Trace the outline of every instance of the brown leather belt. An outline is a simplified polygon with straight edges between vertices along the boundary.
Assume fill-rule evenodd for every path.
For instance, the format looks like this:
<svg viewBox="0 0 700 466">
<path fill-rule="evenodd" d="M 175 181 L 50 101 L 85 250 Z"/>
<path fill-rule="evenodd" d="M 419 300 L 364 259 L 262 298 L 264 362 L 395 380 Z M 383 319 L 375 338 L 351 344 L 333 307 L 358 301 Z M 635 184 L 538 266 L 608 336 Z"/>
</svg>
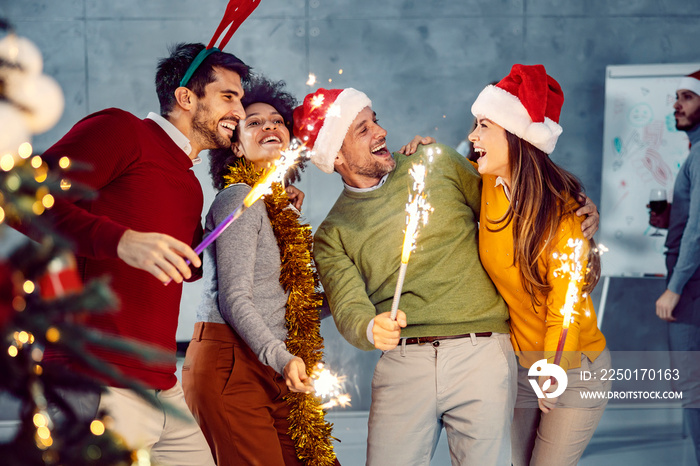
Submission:
<svg viewBox="0 0 700 466">
<path fill-rule="evenodd" d="M 405 344 L 423 344 L 432 343 L 436 341 L 453 339 L 466 338 L 471 337 L 472 334 L 460 334 L 462 335 L 438 336 L 417 337 L 405 338 Z M 492 334 L 492 332 L 481 332 L 473 334 L 477 337 L 490 337 Z"/>
</svg>

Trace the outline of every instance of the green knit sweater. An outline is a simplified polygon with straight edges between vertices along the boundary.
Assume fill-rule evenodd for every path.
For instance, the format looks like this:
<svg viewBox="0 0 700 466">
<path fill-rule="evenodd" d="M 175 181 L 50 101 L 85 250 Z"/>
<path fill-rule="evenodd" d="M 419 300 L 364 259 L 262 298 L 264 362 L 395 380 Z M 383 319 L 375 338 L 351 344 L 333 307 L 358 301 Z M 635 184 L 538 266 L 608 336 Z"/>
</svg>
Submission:
<svg viewBox="0 0 700 466">
<path fill-rule="evenodd" d="M 420 146 L 417 153 L 410 157 L 394 153 L 397 166 L 382 186 L 370 192 L 356 193 L 344 190 L 315 235 L 314 257 L 338 329 L 351 344 L 363 350 L 375 349 L 366 336 L 367 325 L 376 314 L 390 311 L 399 271 L 406 216 L 405 209 L 413 179 L 408 172 L 413 164 L 422 161 L 427 165 L 426 187 L 427 199 L 434 209 L 430 215 L 428 224 L 420 229 L 416 248 L 409 261 L 399 307 L 407 316 L 407 327 L 402 330 L 402 337 L 454 335 L 475 332 L 495 332 L 508 333 L 508 314 L 506 306 L 480 263 L 478 252 L 477 225 L 480 207 L 480 176 L 469 162 L 448 146 L 436 145 Z M 426 163 L 429 149 L 436 153 L 432 162 Z"/>
</svg>

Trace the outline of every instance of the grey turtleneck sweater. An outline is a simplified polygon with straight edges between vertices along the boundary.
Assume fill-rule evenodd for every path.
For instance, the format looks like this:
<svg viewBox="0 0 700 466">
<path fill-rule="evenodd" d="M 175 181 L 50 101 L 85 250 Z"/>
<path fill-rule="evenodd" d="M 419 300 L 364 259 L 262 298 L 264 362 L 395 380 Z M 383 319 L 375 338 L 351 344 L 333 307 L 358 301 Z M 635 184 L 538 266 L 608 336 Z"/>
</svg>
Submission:
<svg viewBox="0 0 700 466">
<path fill-rule="evenodd" d="M 197 319 L 204 322 L 225 323 L 231 326 L 253 351 L 261 362 L 283 375 L 284 366 L 294 357 L 287 350 L 284 342 L 286 338 L 285 315 L 287 296 L 279 281 L 281 262 L 279 249 L 269 220 L 264 202 L 260 199 L 249 208 L 217 238 L 215 242 L 205 250 L 203 278 L 204 284 L 201 303 L 197 311 Z M 205 224 L 205 235 L 209 233 L 241 203 L 251 188 L 244 184 L 235 184 L 218 193 L 206 217 Z"/>
</svg>

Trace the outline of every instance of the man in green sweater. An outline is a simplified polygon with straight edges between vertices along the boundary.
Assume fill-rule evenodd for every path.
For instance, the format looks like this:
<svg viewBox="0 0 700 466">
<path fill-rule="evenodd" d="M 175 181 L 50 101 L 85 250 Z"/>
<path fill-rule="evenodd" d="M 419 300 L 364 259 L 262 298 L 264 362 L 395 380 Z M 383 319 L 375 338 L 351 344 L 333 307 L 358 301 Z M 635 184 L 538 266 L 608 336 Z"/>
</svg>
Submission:
<svg viewBox="0 0 700 466">
<path fill-rule="evenodd" d="M 369 465 L 404 464 L 429 464 L 444 424 L 453 464 L 510 465 L 510 426 L 515 398 L 516 362 L 509 339 L 508 310 L 480 263 L 477 244 L 477 223 L 480 207 L 480 176 L 470 163 L 449 147 L 438 145 L 421 146 L 413 157 L 393 156 L 386 148 L 386 131 L 378 125 L 368 97 L 355 89 L 335 90 L 321 89 L 305 98 L 304 104 L 294 111 L 295 135 L 313 149 L 312 161 L 326 173 L 339 172 L 346 187 L 315 235 L 314 256 L 337 328 L 350 343 L 363 350 L 381 349 L 383 353 L 373 375 L 367 459 Z M 405 224 L 405 206 L 413 180 L 408 172 L 412 164 L 422 162 L 427 166 L 426 191 L 434 211 L 418 236 L 418 246 L 408 266 L 396 321 L 392 320 L 389 313 L 398 277 Z"/>
</svg>

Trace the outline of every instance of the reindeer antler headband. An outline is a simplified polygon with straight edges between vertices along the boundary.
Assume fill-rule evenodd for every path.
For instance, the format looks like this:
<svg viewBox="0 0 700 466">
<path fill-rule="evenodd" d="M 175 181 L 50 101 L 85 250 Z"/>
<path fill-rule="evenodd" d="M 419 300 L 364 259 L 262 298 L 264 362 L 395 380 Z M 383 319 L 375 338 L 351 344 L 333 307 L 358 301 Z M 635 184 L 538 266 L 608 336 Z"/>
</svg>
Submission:
<svg viewBox="0 0 700 466">
<path fill-rule="evenodd" d="M 226 8 L 223 18 L 206 48 L 201 51 L 194 59 L 180 82 L 181 87 L 186 86 L 196 70 L 210 54 L 221 51 L 227 44 L 231 37 L 240 26 L 257 7 L 261 0 L 230 0 Z M 214 46 L 215 42 L 221 35 L 228 26 L 229 28 L 226 34 L 220 41 L 218 47 Z"/>
</svg>

